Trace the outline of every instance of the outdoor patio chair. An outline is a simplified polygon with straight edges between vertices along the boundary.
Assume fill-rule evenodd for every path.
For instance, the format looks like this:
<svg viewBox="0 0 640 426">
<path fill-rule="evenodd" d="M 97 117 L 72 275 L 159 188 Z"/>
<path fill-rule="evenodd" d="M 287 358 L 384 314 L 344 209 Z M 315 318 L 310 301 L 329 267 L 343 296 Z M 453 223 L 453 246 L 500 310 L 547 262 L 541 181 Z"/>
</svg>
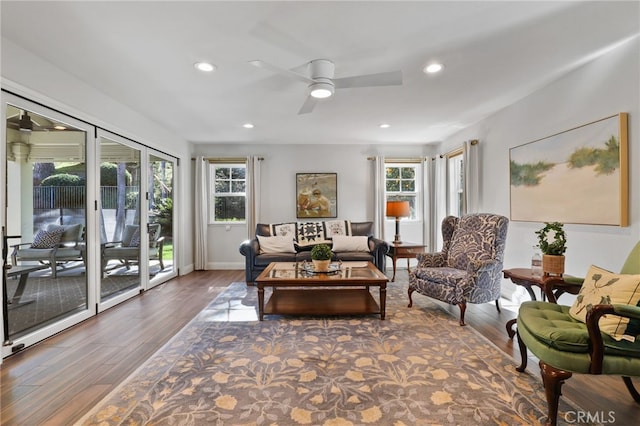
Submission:
<svg viewBox="0 0 640 426">
<path fill-rule="evenodd" d="M 110 260 L 117 260 L 129 270 L 131 263 L 138 263 L 140 254 L 140 240 L 139 225 L 125 225 L 120 241 L 110 242 L 102 245 L 102 270 L 105 271 Z M 164 237 L 161 237 L 161 225 L 156 223 L 147 225 L 149 237 L 149 260 L 158 260 L 160 265 L 160 270 L 164 269 L 163 255 Z"/>
<path fill-rule="evenodd" d="M 57 277 L 57 267 L 60 266 L 64 267 L 65 263 L 77 261 L 85 262 L 85 247 L 83 239 L 84 229 L 84 224 L 63 225 L 49 224 L 47 227 L 37 232 L 33 242 L 16 244 L 11 246 L 13 249 L 11 256 L 12 260 L 12 264 L 17 266 L 19 262 L 38 262 L 50 266 L 53 279 Z"/>
</svg>

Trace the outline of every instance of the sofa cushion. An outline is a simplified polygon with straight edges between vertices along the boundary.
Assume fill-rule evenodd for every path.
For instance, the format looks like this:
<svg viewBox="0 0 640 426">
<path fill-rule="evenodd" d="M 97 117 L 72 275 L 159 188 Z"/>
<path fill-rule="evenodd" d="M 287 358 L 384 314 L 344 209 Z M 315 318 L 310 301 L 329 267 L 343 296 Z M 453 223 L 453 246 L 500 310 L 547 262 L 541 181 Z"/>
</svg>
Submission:
<svg viewBox="0 0 640 426">
<path fill-rule="evenodd" d="M 327 239 L 332 239 L 336 235 L 343 236 L 347 236 L 351 235 L 351 225 L 350 221 L 346 220 L 332 220 L 328 221 L 325 221 L 323 225 L 324 225 L 325 237 Z"/>
<path fill-rule="evenodd" d="M 333 243 L 332 250 L 335 252 L 369 252 L 368 237 L 364 236 L 353 236 L 333 235 Z"/>
<path fill-rule="evenodd" d="M 323 222 L 299 222 L 297 225 L 297 238 L 296 238 L 298 246 L 302 248 L 321 243 L 331 243 L 325 237 L 324 226 Z"/>
<path fill-rule="evenodd" d="M 260 253 L 267 253 L 271 254 L 280 253 L 295 253 L 294 241 L 292 235 L 288 235 L 286 236 L 274 236 L 270 237 L 262 236 L 257 236 L 260 246 Z"/>
<path fill-rule="evenodd" d="M 295 241 L 297 234 L 296 236 L 297 230 L 297 224 L 293 222 L 288 223 L 284 223 L 272 224 L 268 227 L 270 227 L 270 236 L 291 236 Z"/>
<path fill-rule="evenodd" d="M 640 306 L 640 275 L 622 274 L 616 274 L 593 265 L 589 269 L 579 293 L 569 312 L 570 316 L 579 321 L 585 322 L 587 313 L 594 304 L 622 304 L 636 306 Z M 599 322 L 601 331 L 608 334 L 618 341 L 624 339 L 633 343 L 640 334 L 640 321 L 612 315 L 604 315 Z"/>
<path fill-rule="evenodd" d="M 521 305 L 518 315 L 518 329 L 521 333 L 525 332 L 546 346 L 558 351 L 578 353 L 589 353 L 589 337 L 586 324 L 571 317 L 569 313 L 570 307 L 553 303 L 537 301 L 528 301 Z M 609 355 L 631 356 L 636 358 L 640 356 L 640 341 L 633 343 L 625 341 L 617 341 L 607 335 L 603 335 L 604 352 Z"/>
</svg>

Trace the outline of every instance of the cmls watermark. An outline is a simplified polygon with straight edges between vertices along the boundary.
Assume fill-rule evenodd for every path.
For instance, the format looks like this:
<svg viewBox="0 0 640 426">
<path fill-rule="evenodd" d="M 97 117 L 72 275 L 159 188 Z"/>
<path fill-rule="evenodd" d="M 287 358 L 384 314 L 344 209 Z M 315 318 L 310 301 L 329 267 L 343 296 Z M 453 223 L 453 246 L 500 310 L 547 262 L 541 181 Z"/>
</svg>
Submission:
<svg viewBox="0 0 640 426">
<path fill-rule="evenodd" d="M 589 411 L 567 411 L 564 416 L 566 422 L 570 424 L 585 424 L 590 423 L 607 424 L 611 424 L 615 423 L 615 411 L 597 411 L 593 412 Z"/>
</svg>

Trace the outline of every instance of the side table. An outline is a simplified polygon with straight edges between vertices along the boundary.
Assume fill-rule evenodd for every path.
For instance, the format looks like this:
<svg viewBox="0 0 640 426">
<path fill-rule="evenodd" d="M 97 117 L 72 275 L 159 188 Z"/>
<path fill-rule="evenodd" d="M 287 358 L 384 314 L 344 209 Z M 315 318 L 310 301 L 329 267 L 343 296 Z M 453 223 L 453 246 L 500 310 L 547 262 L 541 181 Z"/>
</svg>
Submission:
<svg viewBox="0 0 640 426">
<path fill-rule="evenodd" d="M 392 258 L 393 268 L 393 276 L 391 280 L 393 282 L 395 281 L 396 271 L 396 267 L 397 259 L 402 258 L 407 258 L 407 270 L 409 270 L 409 265 L 410 259 L 415 259 L 418 253 L 424 253 L 426 246 L 422 244 L 407 242 L 395 243 L 397 242 L 389 242 L 389 250 L 386 255 Z"/>
<path fill-rule="evenodd" d="M 522 286 L 526 289 L 532 300 L 537 300 L 532 287 L 536 287 L 540 288 L 543 295 L 550 303 L 557 303 L 557 300 L 563 293 L 578 294 L 583 280 L 569 275 L 557 276 L 551 276 L 547 275 L 539 276 L 533 276 L 532 269 L 528 268 L 503 269 L 504 278 L 510 279 L 514 284 Z M 512 339 L 515 334 L 513 327 L 517 320 L 513 319 L 507 322 L 506 327 L 509 338 Z"/>
</svg>

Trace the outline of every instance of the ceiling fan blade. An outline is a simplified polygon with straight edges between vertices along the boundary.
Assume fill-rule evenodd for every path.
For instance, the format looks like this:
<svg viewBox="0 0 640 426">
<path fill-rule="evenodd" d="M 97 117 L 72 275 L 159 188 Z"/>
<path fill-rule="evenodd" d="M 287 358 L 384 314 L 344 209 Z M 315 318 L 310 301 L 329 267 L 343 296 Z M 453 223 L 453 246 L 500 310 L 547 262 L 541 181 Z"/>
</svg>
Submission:
<svg viewBox="0 0 640 426">
<path fill-rule="evenodd" d="M 298 113 L 299 115 L 304 114 L 311 113 L 317 103 L 317 98 L 315 98 L 309 95 L 300 109 Z"/>
<path fill-rule="evenodd" d="M 310 84 L 314 81 L 305 76 L 294 72 L 287 69 L 281 68 L 268 63 L 261 60 L 252 60 L 248 63 L 256 67 L 265 69 L 281 74 L 286 75 L 304 83 Z"/>
<path fill-rule="evenodd" d="M 364 75 L 341 78 L 334 79 L 333 81 L 336 89 L 344 88 L 368 87 L 402 85 L 403 78 L 402 77 L 402 71 L 394 71 L 392 72 L 388 72 Z"/>
</svg>

